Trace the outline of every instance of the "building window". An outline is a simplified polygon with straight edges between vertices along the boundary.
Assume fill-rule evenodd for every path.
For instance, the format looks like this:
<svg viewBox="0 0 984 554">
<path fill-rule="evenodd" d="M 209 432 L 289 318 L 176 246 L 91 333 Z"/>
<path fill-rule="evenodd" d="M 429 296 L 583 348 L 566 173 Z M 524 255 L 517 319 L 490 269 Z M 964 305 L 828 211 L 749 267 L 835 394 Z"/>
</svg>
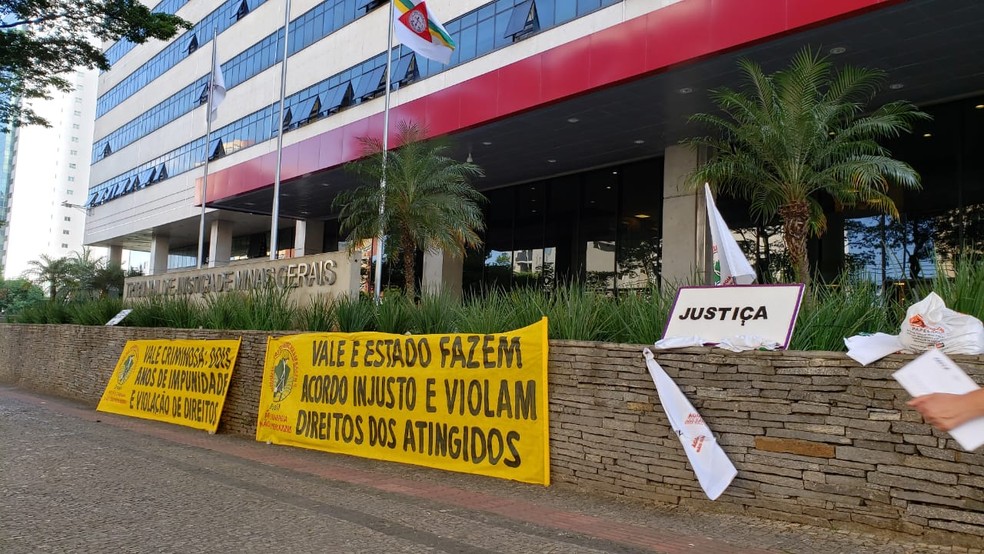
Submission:
<svg viewBox="0 0 984 554">
<path fill-rule="evenodd" d="M 75 156 L 79 153 L 78 152 L 77 150 L 70 150 L 70 155 Z"/>
<path fill-rule="evenodd" d="M 250 10 L 247 0 L 242 0 L 234 16 L 237 21 L 240 20 L 248 14 Z"/>
<path fill-rule="evenodd" d="M 514 42 L 522 39 L 539 31 L 540 27 L 535 0 L 528 0 L 514 7 L 503 37 L 510 37 Z"/>
<path fill-rule="evenodd" d="M 68 182 L 73 182 L 75 181 L 75 177 L 74 176 L 70 176 L 67 178 Z"/>
<path fill-rule="evenodd" d="M 73 163 L 69 163 L 69 168 L 74 169 L 78 168 L 77 167 L 77 164 Z"/>
<path fill-rule="evenodd" d="M 197 38 L 197 34 L 193 34 L 188 44 L 186 49 L 189 56 L 196 51 L 199 47 L 199 43 Z"/>
<path fill-rule="evenodd" d="M 69 235 L 70 233 L 70 231 L 68 230 L 63 230 L 63 234 L 65 235 Z"/>
<path fill-rule="evenodd" d="M 72 189 L 67 189 L 66 192 L 67 195 L 72 195 L 74 194 L 74 190 Z"/>
<path fill-rule="evenodd" d="M 75 97 L 75 103 L 80 104 L 84 101 L 83 100 L 81 97 Z"/>
<path fill-rule="evenodd" d="M 365 10 L 366 14 L 370 12 L 386 3 L 386 0 L 364 0 L 362 4 L 359 9 L 361 10 Z"/>
<path fill-rule="evenodd" d="M 80 129 L 80 125 L 78 124 L 74 124 L 72 125 L 73 129 Z"/>
<path fill-rule="evenodd" d="M 61 243 L 61 248 L 66 249 L 70 246 L 66 243 Z"/>
<path fill-rule="evenodd" d="M 107 157 L 113 153 L 113 151 L 111 145 L 107 142 L 104 146 L 102 153 L 103 158 Z"/>
<path fill-rule="evenodd" d="M 64 221 L 69 222 L 71 221 L 71 217 L 69 216 L 65 216 L 64 219 Z"/>
<path fill-rule="evenodd" d="M 79 110 L 75 110 L 74 113 L 75 116 L 81 116 L 81 111 Z"/>
<path fill-rule="evenodd" d="M 77 137 L 71 137 L 71 142 L 76 143 L 80 142 L 79 141 L 79 138 Z"/>
</svg>

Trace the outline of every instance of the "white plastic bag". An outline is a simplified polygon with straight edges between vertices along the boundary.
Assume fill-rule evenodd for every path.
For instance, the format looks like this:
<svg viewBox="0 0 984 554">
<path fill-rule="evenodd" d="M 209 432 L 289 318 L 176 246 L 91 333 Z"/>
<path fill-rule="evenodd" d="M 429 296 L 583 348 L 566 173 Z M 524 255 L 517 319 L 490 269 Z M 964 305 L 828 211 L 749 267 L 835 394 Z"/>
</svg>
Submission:
<svg viewBox="0 0 984 554">
<path fill-rule="evenodd" d="M 902 323 L 899 340 L 906 349 L 913 352 L 922 352 L 932 348 L 936 348 L 947 354 L 984 354 L 984 324 L 976 318 L 948 309 L 942 299 L 936 294 L 931 292 L 927 297 L 908 308 L 905 319 Z"/>
</svg>

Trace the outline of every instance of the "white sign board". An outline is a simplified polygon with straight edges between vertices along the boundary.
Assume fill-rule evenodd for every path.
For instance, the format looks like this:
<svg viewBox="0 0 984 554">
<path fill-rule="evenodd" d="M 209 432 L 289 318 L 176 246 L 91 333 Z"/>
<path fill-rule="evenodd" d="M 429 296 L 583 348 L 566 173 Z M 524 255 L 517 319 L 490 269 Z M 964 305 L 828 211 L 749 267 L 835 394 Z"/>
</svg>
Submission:
<svg viewBox="0 0 984 554">
<path fill-rule="evenodd" d="M 663 339 L 678 337 L 699 337 L 706 343 L 715 343 L 741 336 L 760 337 L 766 342 L 778 343 L 782 349 L 788 347 L 800 306 L 804 288 L 802 284 L 786 285 L 755 285 L 692 287 L 683 287 L 679 289 L 664 332 Z"/>
<path fill-rule="evenodd" d="M 132 312 L 132 309 L 123 309 L 104 325 L 109 326 L 114 326 L 121 322 L 127 315 Z"/>
</svg>

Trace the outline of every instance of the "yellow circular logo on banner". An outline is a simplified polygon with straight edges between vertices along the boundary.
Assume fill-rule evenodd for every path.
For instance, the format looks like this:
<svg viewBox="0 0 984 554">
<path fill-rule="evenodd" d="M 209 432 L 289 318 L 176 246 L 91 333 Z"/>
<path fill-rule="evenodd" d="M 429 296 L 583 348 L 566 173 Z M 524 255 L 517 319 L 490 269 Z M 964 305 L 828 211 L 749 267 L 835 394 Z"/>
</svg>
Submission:
<svg viewBox="0 0 984 554">
<path fill-rule="evenodd" d="M 274 357 L 277 361 L 270 375 L 270 386 L 273 393 L 273 398 L 274 402 L 281 402 L 289 395 L 293 388 L 297 378 L 298 357 L 292 344 L 285 343 L 277 350 Z"/>
</svg>

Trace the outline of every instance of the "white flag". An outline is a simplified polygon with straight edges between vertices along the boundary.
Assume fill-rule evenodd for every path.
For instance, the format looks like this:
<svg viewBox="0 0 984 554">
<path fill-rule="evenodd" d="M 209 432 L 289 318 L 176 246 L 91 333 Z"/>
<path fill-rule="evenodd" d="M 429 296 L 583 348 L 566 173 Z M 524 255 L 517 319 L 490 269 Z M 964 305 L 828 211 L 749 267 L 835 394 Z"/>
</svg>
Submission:
<svg viewBox="0 0 984 554">
<path fill-rule="evenodd" d="M 210 93 L 209 97 L 210 109 L 210 121 L 216 120 L 218 107 L 224 99 L 226 95 L 226 87 L 220 65 L 213 53 L 213 66 L 210 78 Z"/>
<path fill-rule="evenodd" d="M 447 65 L 456 44 L 443 26 L 428 10 L 424 1 L 416 2 L 412 0 L 393 0 L 394 29 L 397 40 L 420 55 Z"/>
<path fill-rule="evenodd" d="M 707 425 L 703 422 L 702 418 L 676 384 L 655 360 L 651 351 L 645 347 L 644 352 L 648 369 L 656 386 L 659 398 L 671 426 L 681 442 L 701 487 L 710 500 L 715 500 L 724 492 L 737 474 L 737 470 L 724 451 L 716 441 Z"/>
<path fill-rule="evenodd" d="M 756 277 L 755 272 L 738 245 L 716 207 L 708 184 L 705 184 L 705 191 L 708 217 L 712 240 L 712 246 L 715 281 L 716 285 L 742 285 L 754 283 Z"/>
</svg>

